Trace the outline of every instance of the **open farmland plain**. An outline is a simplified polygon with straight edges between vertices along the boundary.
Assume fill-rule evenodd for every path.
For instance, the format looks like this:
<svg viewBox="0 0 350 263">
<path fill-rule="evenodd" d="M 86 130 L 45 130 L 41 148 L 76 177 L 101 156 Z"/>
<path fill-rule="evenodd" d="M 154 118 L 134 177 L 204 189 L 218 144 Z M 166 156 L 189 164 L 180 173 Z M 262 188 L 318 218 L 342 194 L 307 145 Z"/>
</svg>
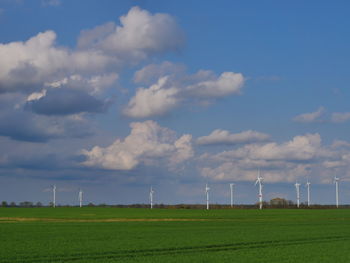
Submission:
<svg viewBox="0 0 350 263">
<path fill-rule="evenodd" d="M 319 210 L 272 209 L 264 210 L 225 209 L 221 210 L 192 210 L 108 208 L 86 207 L 83 208 L 0 208 L 0 262 L 36 263 L 53 262 L 84 262 L 88 263 L 121 262 L 276 262 L 350 262 L 350 210 L 341 209 Z"/>
</svg>

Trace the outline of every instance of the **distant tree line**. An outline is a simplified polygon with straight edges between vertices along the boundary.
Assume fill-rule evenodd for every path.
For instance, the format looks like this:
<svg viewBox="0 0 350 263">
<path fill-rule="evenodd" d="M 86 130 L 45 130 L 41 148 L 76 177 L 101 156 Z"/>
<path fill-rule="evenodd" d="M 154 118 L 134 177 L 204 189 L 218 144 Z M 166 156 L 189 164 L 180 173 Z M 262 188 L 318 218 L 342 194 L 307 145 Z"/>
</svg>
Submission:
<svg viewBox="0 0 350 263">
<path fill-rule="evenodd" d="M 268 209 L 281 208 L 296 208 L 296 205 L 293 201 L 282 198 L 273 198 L 269 202 L 263 201 L 263 207 Z M 27 201 L 19 202 L 17 205 L 15 202 L 11 202 L 1 201 L 1 207 L 21 207 L 25 208 L 42 207 L 52 207 L 53 205 L 51 202 L 47 205 L 45 205 L 40 202 L 32 203 L 34 202 Z M 153 208 L 164 209 L 205 209 L 207 205 L 203 204 L 177 204 L 173 205 L 165 204 L 154 204 Z M 244 204 L 236 204 L 231 208 L 231 206 L 227 204 L 210 204 L 210 209 L 255 209 L 260 205 L 258 203 L 250 205 Z M 93 207 L 105 207 L 128 208 L 148 208 L 151 206 L 148 204 L 132 204 L 126 205 L 116 204 L 118 205 L 88 203 L 88 204 L 84 206 Z M 313 204 L 308 207 L 306 203 L 301 203 L 299 208 L 318 209 L 334 209 L 336 205 L 327 205 Z M 58 204 L 57 207 L 76 207 L 79 205 L 62 205 Z M 350 205 L 342 205 L 338 208 L 350 208 Z"/>
<path fill-rule="evenodd" d="M 6 201 L 2 201 L 1 204 L 2 207 L 44 207 L 44 205 L 40 202 L 35 203 L 28 201 L 24 201 L 17 204 L 15 202 L 11 202 L 9 203 Z"/>
</svg>

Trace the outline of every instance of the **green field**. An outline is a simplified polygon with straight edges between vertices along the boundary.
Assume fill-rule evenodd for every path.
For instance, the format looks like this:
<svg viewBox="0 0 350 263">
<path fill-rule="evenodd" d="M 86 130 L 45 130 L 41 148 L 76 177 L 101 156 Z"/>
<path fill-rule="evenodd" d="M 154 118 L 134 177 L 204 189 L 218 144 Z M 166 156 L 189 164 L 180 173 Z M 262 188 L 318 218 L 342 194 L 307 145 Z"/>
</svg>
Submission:
<svg viewBox="0 0 350 263">
<path fill-rule="evenodd" d="M 0 263 L 16 262 L 20 263 L 33 262 L 92 262 L 96 263 L 113 262 L 261 262 L 269 263 L 274 262 L 350 262 L 350 210 L 341 209 L 337 210 L 281 210 L 277 209 L 263 210 L 187 210 L 108 208 L 84 208 L 0 208 Z"/>
</svg>

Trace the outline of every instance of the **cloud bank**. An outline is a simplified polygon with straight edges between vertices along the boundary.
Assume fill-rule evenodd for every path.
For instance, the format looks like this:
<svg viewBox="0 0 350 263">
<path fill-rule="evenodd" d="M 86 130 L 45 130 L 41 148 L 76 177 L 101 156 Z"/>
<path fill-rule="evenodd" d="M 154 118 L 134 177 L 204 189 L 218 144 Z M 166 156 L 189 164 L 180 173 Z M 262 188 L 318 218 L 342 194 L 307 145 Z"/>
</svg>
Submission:
<svg viewBox="0 0 350 263">
<path fill-rule="evenodd" d="M 191 142 L 193 136 L 189 135 L 183 135 L 179 138 L 177 138 L 174 132 L 166 128 L 159 126 L 155 121 L 147 121 L 143 122 L 137 122 L 131 123 L 131 133 L 123 139 L 117 139 L 112 145 L 105 147 L 96 146 L 90 150 L 83 150 L 82 153 L 88 158 L 82 165 L 93 167 L 98 167 L 106 169 L 119 170 L 131 170 L 140 164 L 149 165 L 158 164 L 164 162 L 168 165 L 175 165 L 183 162 L 191 158 L 194 155 Z"/>
<path fill-rule="evenodd" d="M 200 145 L 217 145 L 224 144 L 222 145 L 231 144 L 242 144 L 260 142 L 266 141 L 268 140 L 270 136 L 266 134 L 250 130 L 239 133 L 233 134 L 226 130 L 216 129 L 210 135 L 206 136 L 199 137 L 196 142 Z"/>
<path fill-rule="evenodd" d="M 328 170 L 349 166 L 350 162 L 347 162 L 349 154 L 348 151 L 334 151 L 335 146 L 327 147 L 322 145 L 320 135 L 316 133 L 296 136 L 292 140 L 279 144 L 275 142 L 253 144 L 248 144 L 228 151 L 224 151 L 216 154 L 205 153 L 200 158 L 202 164 L 199 169 L 202 176 L 210 178 L 213 180 L 219 180 L 253 181 L 256 177 L 258 168 L 261 170 L 267 182 L 291 182 L 301 177 L 305 177 L 312 172 L 317 173 L 316 181 L 321 182 L 329 182 L 330 176 L 334 171 Z M 339 147 L 339 142 L 335 143 Z M 344 146 L 344 141 L 340 144 Z"/>
<path fill-rule="evenodd" d="M 137 89 L 136 93 L 130 100 L 124 110 L 124 114 L 133 118 L 144 118 L 163 115 L 186 102 L 192 104 L 197 101 L 202 102 L 214 101 L 219 98 L 227 96 L 240 94 L 242 88 L 244 83 L 244 76 L 240 73 L 228 72 L 224 72 L 218 76 L 214 72 L 201 70 L 191 75 L 185 73 L 183 65 L 177 65 L 165 62 L 159 65 L 152 64 L 147 66 L 135 73 L 134 80 L 138 83 L 148 83 L 152 80 L 157 79 L 156 83 L 147 88 L 142 87 Z"/>
</svg>

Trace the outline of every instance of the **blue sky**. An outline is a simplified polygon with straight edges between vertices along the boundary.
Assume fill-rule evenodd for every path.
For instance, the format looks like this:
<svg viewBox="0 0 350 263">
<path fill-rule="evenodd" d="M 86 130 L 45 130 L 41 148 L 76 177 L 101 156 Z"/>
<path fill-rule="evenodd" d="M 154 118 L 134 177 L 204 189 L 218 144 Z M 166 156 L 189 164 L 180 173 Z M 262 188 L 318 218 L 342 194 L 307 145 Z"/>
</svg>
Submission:
<svg viewBox="0 0 350 263">
<path fill-rule="evenodd" d="M 58 189 L 58 203 L 76 204 L 78 188 L 84 188 L 86 202 L 103 203 L 147 203 L 149 187 L 153 185 L 156 191 L 155 200 L 160 203 L 201 203 L 205 201 L 204 188 L 206 182 L 210 183 L 212 202 L 229 203 L 229 182 L 236 182 L 236 201 L 240 203 L 256 203 L 257 190 L 253 185 L 259 168 L 265 180 L 265 201 L 277 196 L 295 200 L 295 180 L 305 184 L 307 176 L 312 183 L 312 200 L 317 203 L 334 203 L 334 186 L 331 179 L 336 175 L 341 178 L 341 203 L 349 203 L 350 129 L 349 88 L 349 40 L 350 22 L 347 12 L 350 4 L 346 1 L 220 1 L 215 3 L 210 1 L 70 1 L 59 0 L 20 1 L 0 0 L 0 194 L 0 200 L 17 201 L 27 200 L 48 203 L 50 199 L 49 185 L 56 184 Z M 302 186 L 302 201 L 306 199 L 306 188 Z"/>
</svg>

